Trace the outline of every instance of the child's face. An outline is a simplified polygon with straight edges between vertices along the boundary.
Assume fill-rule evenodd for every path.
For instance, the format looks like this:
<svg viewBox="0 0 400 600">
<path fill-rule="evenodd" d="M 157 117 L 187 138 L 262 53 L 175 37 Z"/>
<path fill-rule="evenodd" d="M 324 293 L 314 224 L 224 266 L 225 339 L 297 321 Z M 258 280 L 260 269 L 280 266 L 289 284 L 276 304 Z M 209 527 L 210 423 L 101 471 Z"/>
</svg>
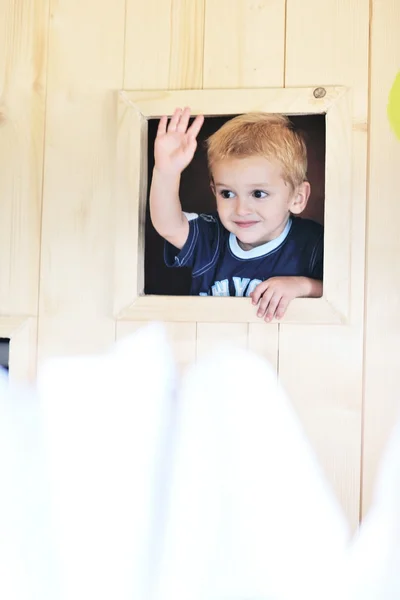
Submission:
<svg viewBox="0 0 400 600">
<path fill-rule="evenodd" d="M 268 160 L 262 157 L 254 157 L 226 159 L 216 162 L 212 168 L 212 187 L 216 197 L 218 214 L 224 227 L 236 236 L 242 249 L 248 250 L 274 239 L 280 235 L 285 227 L 291 212 L 298 214 L 305 208 L 310 191 L 309 183 L 304 183 L 295 190 L 285 182 L 282 176 L 282 170 L 278 162 Z"/>
</svg>

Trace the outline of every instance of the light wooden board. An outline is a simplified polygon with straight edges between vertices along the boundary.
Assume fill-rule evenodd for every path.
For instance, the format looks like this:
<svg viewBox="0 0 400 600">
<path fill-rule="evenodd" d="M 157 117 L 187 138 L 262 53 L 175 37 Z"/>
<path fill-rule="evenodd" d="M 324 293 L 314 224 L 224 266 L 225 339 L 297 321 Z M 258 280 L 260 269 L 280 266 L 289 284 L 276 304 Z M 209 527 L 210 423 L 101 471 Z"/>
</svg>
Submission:
<svg viewBox="0 0 400 600">
<path fill-rule="evenodd" d="M 272 0 L 261 2 L 249 0 L 206 0 L 204 87 L 211 88 L 282 86 L 284 77 L 282 65 L 284 60 L 285 0 Z"/>
<path fill-rule="evenodd" d="M 36 374 L 37 325 L 37 319 L 33 317 L 12 317 L 0 316 L 0 337 L 5 338 L 10 340 L 9 353 L 9 379 L 10 383 L 30 383 L 34 381 Z"/>
<path fill-rule="evenodd" d="M 266 84 L 257 88 L 236 89 L 232 88 L 221 91 L 220 88 L 199 90 L 174 90 L 162 89 L 154 91 L 125 91 L 124 95 L 134 108 L 147 117 L 158 117 L 164 115 L 172 115 L 176 107 L 187 105 L 191 107 L 193 114 L 203 114 L 207 116 L 229 115 L 255 111 L 273 112 L 292 115 L 313 114 L 323 114 L 345 94 L 347 90 L 342 86 L 325 87 L 325 97 L 314 97 L 315 86 L 286 88 L 269 86 Z"/>
<path fill-rule="evenodd" d="M 197 88 L 202 87 L 203 71 L 204 12 L 204 0 L 127 0 L 126 25 L 126 43 L 124 89 L 174 89 Z"/>
<path fill-rule="evenodd" d="M 311 326 L 282 326 L 279 341 L 279 378 L 296 410 L 321 464 L 353 527 L 357 524 L 359 516 L 361 434 L 361 430 L 360 351 L 355 351 L 352 331 L 349 327 Z"/>
<path fill-rule="evenodd" d="M 246 331 L 246 324 L 241 324 L 207 323 L 200 323 L 196 328 L 196 323 L 180 322 L 163 322 L 173 349 L 178 367 L 183 371 L 199 357 L 204 356 L 215 348 L 216 344 L 232 342 L 242 348 L 248 347 L 251 351 L 265 358 L 276 371 L 277 369 L 278 347 L 278 326 L 266 324 L 249 324 Z M 146 321 L 117 321 L 116 339 L 131 334 L 146 325 Z M 198 334 L 199 338 L 196 349 L 196 338 Z"/>
<path fill-rule="evenodd" d="M 9 376 L 11 382 L 26 383 L 34 383 L 36 376 L 37 340 L 37 319 L 33 317 L 28 317 L 19 328 L 15 330 L 11 336 L 9 360 Z"/>
<path fill-rule="evenodd" d="M 125 9 L 125 0 L 84 1 L 53 2 L 49 46 L 45 176 L 44 185 L 40 295 L 39 350 L 40 358 L 58 352 L 78 352 L 102 348 L 114 340 L 115 328 L 112 316 L 112 294 L 114 239 L 114 189 L 117 91 L 122 86 L 123 72 Z"/>
<path fill-rule="evenodd" d="M 248 342 L 248 325 L 244 323 L 235 323 L 237 324 L 218 322 L 220 323 L 197 323 L 197 358 L 200 359 L 207 356 L 218 349 L 222 345 L 234 346 L 240 348 L 247 348 Z"/>
<path fill-rule="evenodd" d="M 164 325 L 166 330 L 167 336 L 174 354 L 174 359 L 180 372 L 183 372 L 196 361 L 196 323 L 165 323 Z M 118 321 L 116 329 L 116 339 L 120 339 L 134 333 L 146 325 L 144 322 L 140 322 Z"/>
<path fill-rule="evenodd" d="M 363 513 L 367 511 L 371 503 L 374 481 L 383 450 L 400 409 L 399 370 L 400 308 L 399 300 L 400 280 L 400 238 L 398 228 L 400 220 L 400 208 L 398 191 L 398 183 L 400 160 L 400 142 L 390 129 L 386 111 L 389 92 L 400 67 L 400 5 L 397 0 L 374 1 L 371 47 L 371 114 L 370 137 L 369 194 L 367 274 L 365 378 L 365 399 L 363 481 Z"/>
<path fill-rule="evenodd" d="M 0 115 L 0 168 L 0 315 L 29 315 L 36 316 L 38 297 L 42 176 L 47 54 L 46 48 L 49 8 L 49 0 L 32 0 L 28 2 L 16 2 L 12 0 L 3 0 L 0 5 L 0 90 L 1 94 Z"/>
<path fill-rule="evenodd" d="M 285 86 L 312 85 L 318 86 L 331 85 L 348 85 L 353 87 L 355 116 L 365 124 L 368 98 L 365 92 L 367 86 L 368 66 L 368 42 L 369 4 L 368 0 L 352 0 L 348 2 L 336 0 L 325 0 L 321 3 L 317 0 L 309 0 L 302 2 L 295 0 L 287 0 L 286 60 L 285 75 Z"/>
<path fill-rule="evenodd" d="M 120 318 L 124 320 L 143 320 L 188 321 L 194 320 L 220 322 L 228 317 L 231 322 L 248 322 L 258 323 L 259 319 L 248 298 L 224 297 L 216 297 L 152 296 L 140 296 L 135 302 L 120 313 Z M 286 322 L 295 323 L 329 323 L 338 324 L 342 322 L 341 317 L 329 303 L 323 298 L 310 299 L 302 298 L 296 298 L 289 306 L 285 316 Z"/>
<path fill-rule="evenodd" d="M 131 304 L 133 299 L 144 291 L 144 272 L 145 220 L 147 200 L 147 187 L 148 181 L 147 164 L 148 146 L 147 141 L 148 125 L 146 120 L 126 102 L 124 91 L 118 97 L 118 120 L 116 154 L 115 189 L 115 230 L 117 234 L 115 240 L 113 290 L 114 297 L 113 306 L 113 312 L 117 319 L 121 311 Z M 134 315 L 131 320 L 136 320 Z"/>
<path fill-rule="evenodd" d="M 249 323 L 248 328 L 248 349 L 253 352 L 266 359 L 277 372 L 278 368 L 278 353 L 279 331 L 279 325 L 267 324 L 263 322 L 258 324 L 254 323 Z"/>
<path fill-rule="evenodd" d="M 353 527 L 358 523 L 360 497 L 363 348 L 363 309 L 364 277 L 367 131 L 369 0 L 356 0 L 348 2 L 310 0 L 301 3 L 296 0 L 287 0 L 286 61 L 285 86 L 315 85 L 346 85 L 351 88 L 352 98 L 352 212 L 349 218 L 352 238 L 351 261 L 350 326 L 328 326 L 300 327 L 288 325 L 281 325 L 279 349 L 279 372 L 282 380 L 295 404 L 327 473 L 337 492 Z M 342 243 L 339 237 L 335 243 Z"/>
</svg>

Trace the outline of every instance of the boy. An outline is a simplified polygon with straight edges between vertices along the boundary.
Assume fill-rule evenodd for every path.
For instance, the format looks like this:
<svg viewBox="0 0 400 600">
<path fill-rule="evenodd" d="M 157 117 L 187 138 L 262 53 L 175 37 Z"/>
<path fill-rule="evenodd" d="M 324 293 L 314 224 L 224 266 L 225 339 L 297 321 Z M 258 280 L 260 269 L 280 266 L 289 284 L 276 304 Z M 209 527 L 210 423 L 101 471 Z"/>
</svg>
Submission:
<svg viewBox="0 0 400 600">
<path fill-rule="evenodd" d="M 323 227 L 313 221 L 296 217 L 306 206 L 310 193 L 310 186 L 306 179 L 307 162 L 306 147 L 300 135 L 293 130 L 289 121 L 285 116 L 260 113 L 243 114 L 225 123 L 207 142 L 208 161 L 211 177 L 211 186 L 216 198 L 217 213 L 210 215 L 187 214 L 182 211 L 179 196 L 180 175 L 193 158 L 197 145 L 196 138 L 204 121 L 204 116 L 197 116 L 189 128 L 190 108 L 176 109 L 167 128 L 167 116 L 161 117 L 155 143 L 155 163 L 150 193 L 150 214 L 155 229 L 166 240 L 165 253 L 166 265 L 173 267 L 189 266 L 192 270 L 192 295 L 237 296 L 249 296 L 257 307 L 257 316 L 268 321 L 282 318 L 291 300 L 297 297 L 320 297 L 322 293 L 323 255 Z"/>
</svg>

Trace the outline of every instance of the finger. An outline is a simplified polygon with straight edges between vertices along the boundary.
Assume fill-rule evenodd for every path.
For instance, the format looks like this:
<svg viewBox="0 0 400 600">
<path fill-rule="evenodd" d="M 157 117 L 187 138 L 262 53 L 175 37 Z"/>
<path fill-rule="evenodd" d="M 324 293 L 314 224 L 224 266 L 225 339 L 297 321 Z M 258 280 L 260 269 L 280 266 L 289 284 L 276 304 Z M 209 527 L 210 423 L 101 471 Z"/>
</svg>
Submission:
<svg viewBox="0 0 400 600">
<path fill-rule="evenodd" d="M 176 108 L 174 112 L 169 124 L 168 128 L 168 132 L 175 132 L 177 128 L 178 123 L 180 119 L 181 115 L 182 112 L 180 108 Z"/>
<path fill-rule="evenodd" d="M 166 133 L 166 129 L 168 118 L 168 117 L 164 115 L 160 119 L 157 131 L 157 136 L 162 135 Z"/>
<path fill-rule="evenodd" d="M 270 301 L 273 295 L 273 291 L 269 288 L 263 295 L 260 301 L 259 306 L 257 312 L 257 316 L 261 318 L 263 318 L 268 308 L 269 304 Z"/>
<path fill-rule="evenodd" d="M 191 125 L 188 130 L 188 133 L 195 138 L 196 138 L 204 122 L 204 117 L 205 116 L 201 115 L 196 116 L 196 117 Z"/>
<path fill-rule="evenodd" d="M 281 299 L 281 296 L 277 294 L 274 294 L 271 299 L 269 303 L 265 318 L 265 321 L 268 322 L 272 321 L 275 315 L 275 313 Z"/>
<path fill-rule="evenodd" d="M 265 292 L 268 288 L 269 285 L 267 280 L 263 282 L 259 284 L 258 284 L 251 294 L 252 301 L 253 305 L 257 305 L 261 297 Z"/>
<path fill-rule="evenodd" d="M 183 112 L 177 125 L 177 131 L 180 132 L 185 133 L 187 129 L 190 117 L 190 108 L 186 107 Z"/>
<path fill-rule="evenodd" d="M 289 304 L 289 299 L 290 298 L 282 297 L 277 307 L 275 314 L 276 319 L 281 319 L 285 315 L 287 308 Z"/>
<path fill-rule="evenodd" d="M 193 137 L 187 137 L 184 141 L 184 146 L 186 151 L 190 150 L 194 155 L 194 153 L 197 147 L 197 142 L 195 138 Z"/>
</svg>

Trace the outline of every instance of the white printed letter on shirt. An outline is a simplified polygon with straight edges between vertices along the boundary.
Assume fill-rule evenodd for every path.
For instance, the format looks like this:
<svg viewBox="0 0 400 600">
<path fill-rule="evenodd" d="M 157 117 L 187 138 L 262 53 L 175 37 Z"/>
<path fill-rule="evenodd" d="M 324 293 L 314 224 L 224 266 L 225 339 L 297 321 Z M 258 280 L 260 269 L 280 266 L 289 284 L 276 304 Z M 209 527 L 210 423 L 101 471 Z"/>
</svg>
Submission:
<svg viewBox="0 0 400 600">
<path fill-rule="evenodd" d="M 242 297 L 246 288 L 250 281 L 250 279 L 248 278 L 233 277 L 233 281 L 235 288 L 235 295 L 238 296 Z"/>
<path fill-rule="evenodd" d="M 214 285 L 212 287 L 212 295 L 215 296 L 229 296 L 229 283 L 228 279 L 225 279 L 221 281 L 216 281 Z"/>
</svg>

